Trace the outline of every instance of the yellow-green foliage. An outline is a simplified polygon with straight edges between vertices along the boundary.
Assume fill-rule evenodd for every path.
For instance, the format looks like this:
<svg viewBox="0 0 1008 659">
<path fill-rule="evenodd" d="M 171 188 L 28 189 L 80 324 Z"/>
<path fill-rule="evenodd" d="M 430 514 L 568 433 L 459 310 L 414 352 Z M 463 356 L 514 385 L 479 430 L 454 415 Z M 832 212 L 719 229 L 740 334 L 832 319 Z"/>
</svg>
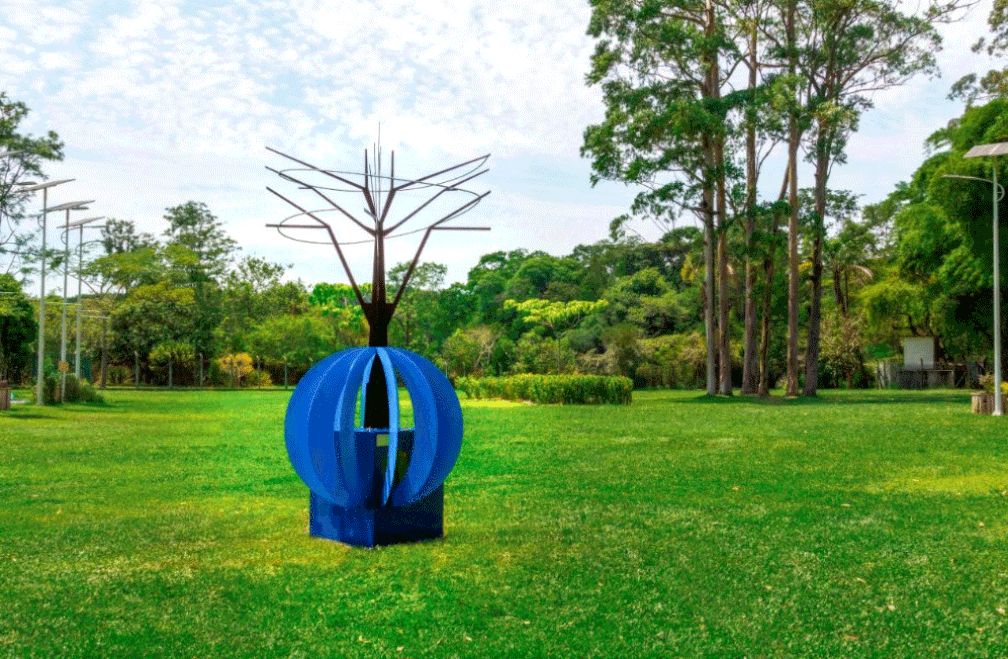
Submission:
<svg viewBox="0 0 1008 659">
<path fill-rule="evenodd" d="M 195 358 L 195 350 L 189 342 L 179 341 L 165 341 L 156 345 L 149 354 L 149 358 L 152 363 L 164 365 L 171 361 L 184 364 L 192 363 Z"/>
<path fill-rule="evenodd" d="M 990 373 L 980 377 L 980 386 L 986 391 L 992 393 L 994 390 L 994 373 Z M 1003 394 L 1008 394 L 1008 382 L 1001 382 L 1001 389 Z"/>
<path fill-rule="evenodd" d="M 552 404 L 631 404 L 633 384 L 629 378 L 591 375 L 543 375 L 523 374 L 509 377 L 462 378 L 456 379 L 456 386 L 470 398 L 496 398 L 508 400 L 528 400 L 535 403 Z"/>
<path fill-rule="evenodd" d="M 272 386 L 273 383 L 270 374 L 264 370 L 251 370 L 245 378 L 245 385 L 251 387 L 265 387 Z"/>
<path fill-rule="evenodd" d="M 226 355 L 217 360 L 222 372 L 226 374 L 230 377 L 233 386 L 241 386 L 241 379 L 254 371 L 252 357 L 247 353 L 238 353 Z"/>
</svg>

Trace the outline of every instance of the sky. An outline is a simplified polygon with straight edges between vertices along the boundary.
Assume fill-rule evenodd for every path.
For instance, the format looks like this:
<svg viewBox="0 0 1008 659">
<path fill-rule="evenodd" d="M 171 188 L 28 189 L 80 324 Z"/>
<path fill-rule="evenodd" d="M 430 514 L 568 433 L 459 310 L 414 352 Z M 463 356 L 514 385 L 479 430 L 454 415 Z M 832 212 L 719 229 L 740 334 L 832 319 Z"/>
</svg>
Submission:
<svg viewBox="0 0 1008 659">
<path fill-rule="evenodd" d="M 391 0 L 378 3 L 347 0 L 192 2 L 177 0 L 0 0 L 0 90 L 31 108 L 21 130 L 35 134 L 55 129 L 65 143 L 65 159 L 46 166 L 48 177 L 76 179 L 50 191 L 50 204 L 95 199 L 90 209 L 70 218 L 101 216 L 132 220 L 142 232 L 163 233 L 165 209 L 192 200 L 205 203 L 242 247 L 240 252 L 290 266 L 286 277 L 306 282 L 347 281 L 331 245 L 307 245 L 286 240 L 267 227 L 296 212 L 266 190 L 266 186 L 317 209 L 306 193 L 266 169 L 291 165 L 265 149 L 269 146 L 323 168 L 360 172 L 365 152 L 381 137 L 384 166 L 395 150 L 397 176 L 418 177 L 489 152 L 489 172 L 471 183 L 472 190 L 492 193 L 458 224 L 491 226 L 491 232 L 438 232 L 430 238 L 421 258 L 448 265 L 448 281 L 463 281 L 481 255 L 498 250 L 539 249 L 558 255 L 607 237 L 610 220 L 626 211 L 637 190 L 615 182 L 590 185 L 590 163 L 579 155 L 584 129 L 604 116 L 600 90 L 584 85 L 594 41 L 585 33 L 591 10 L 586 0 L 456 0 L 447 11 L 441 2 Z M 941 28 L 945 44 L 938 56 L 941 78 L 920 77 L 898 88 L 876 93 L 847 149 L 848 162 L 833 171 L 830 187 L 854 191 L 864 204 L 878 201 L 910 176 L 923 159 L 925 137 L 962 113 L 962 103 L 946 99 L 951 84 L 964 74 L 992 68 L 968 46 L 985 33 L 992 0 L 981 0 L 961 21 Z M 387 264 L 410 260 L 421 238 L 417 233 L 387 240 Z M 361 244 L 347 249 L 356 278 L 370 279 L 371 249 Z M 349 221 L 330 216 L 341 242 L 365 237 Z M 393 205 L 392 216 L 402 217 L 424 198 L 416 194 Z M 359 196 L 344 194 L 336 200 L 363 220 Z M 765 179 L 779 181 L 783 165 L 773 157 L 765 167 Z M 800 171 L 800 186 L 812 186 L 809 166 Z M 402 228 L 424 227 L 423 214 Z M 656 231 L 640 226 L 645 238 L 657 238 Z"/>
</svg>

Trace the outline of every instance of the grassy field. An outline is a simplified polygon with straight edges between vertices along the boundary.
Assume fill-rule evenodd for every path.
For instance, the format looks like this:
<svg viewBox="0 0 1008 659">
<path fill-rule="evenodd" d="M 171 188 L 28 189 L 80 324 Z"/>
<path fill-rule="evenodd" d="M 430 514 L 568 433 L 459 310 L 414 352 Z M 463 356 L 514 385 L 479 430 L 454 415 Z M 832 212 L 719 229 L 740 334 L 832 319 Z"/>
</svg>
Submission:
<svg viewBox="0 0 1008 659">
<path fill-rule="evenodd" d="M 446 485 L 446 538 L 436 542 L 363 550 L 307 537 L 307 491 L 287 462 L 282 436 L 285 392 L 153 392 L 109 391 L 109 405 L 40 410 L 26 406 L 0 415 L 0 657 L 915 657 L 1002 657 L 1008 649 L 1008 420 L 970 415 L 968 393 L 827 392 L 817 401 L 706 400 L 693 392 L 637 392 L 630 407 L 567 407 L 463 403 L 467 431 L 462 454 Z"/>
</svg>

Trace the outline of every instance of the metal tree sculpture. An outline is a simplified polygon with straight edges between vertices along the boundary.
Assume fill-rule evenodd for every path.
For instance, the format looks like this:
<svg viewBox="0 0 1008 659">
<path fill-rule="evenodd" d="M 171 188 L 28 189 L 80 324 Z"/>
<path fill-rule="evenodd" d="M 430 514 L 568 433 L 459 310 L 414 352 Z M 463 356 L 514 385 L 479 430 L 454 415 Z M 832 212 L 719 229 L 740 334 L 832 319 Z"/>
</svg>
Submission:
<svg viewBox="0 0 1008 659">
<path fill-rule="evenodd" d="M 487 154 L 416 179 L 396 179 L 394 150 L 391 155 L 390 173 L 387 177 L 381 173 L 381 150 L 375 147 L 376 170 L 372 170 L 366 150 L 364 156 L 364 170 L 356 174 L 363 177 L 363 185 L 346 178 L 351 172 L 322 169 L 267 146 L 270 151 L 303 166 L 299 168 L 280 170 L 266 167 L 282 178 L 312 192 L 330 205 L 329 209 L 310 211 L 269 187 L 269 191 L 300 211 L 277 224 L 267 224 L 288 238 L 302 242 L 325 244 L 325 241 L 306 240 L 286 234 L 283 230 L 300 229 L 326 230 L 331 243 L 335 248 L 355 294 L 369 324 L 369 346 L 388 346 L 388 326 L 432 231 L 489 230 L 489 227 L 444 226 L 448 222 L 474 208 L 490 191 L 478 194 L 461 186 L 489 171 L 481 168 L 489 158 Z M 365 301 L 353 275 L 335 233 L 329 223 L 318 217 L 319 213 L 337 211 L 373 238 L 374 253 L 371 301 Z M 392 302 L 388 303 L 385 274 L 385 238 L 425 231 L 422 240 Z M 445 193 L 458 193 L 469 197 L 466 201 L 424 228 L 395 234 L 397 230 Z M 432 196 L 390 226 L 385 226 L 396 194 L 425 189 L 436 190 Z M 373 224 L 369 227 L 325 193 L 359 191 L 365 201 L 365 212 Z M 295 176 L 290 172 L 314 172 L 344 184 L 350 188 L 311 184 Z M 316 224 L 297 224 L 292 221 L 304 217 L 314 220 Z M 383 190 L 382 181 L 390 184 Z"/>
<path fill-rule="evenodd" d="M 396 178 L 393 152 L 388 176 L 381 172 L 381 150 L 376 145 L 370 159 L 366 150 L 362 173 L 323 169 L 270 147 L 266 149 L 301 166 L 271 172 L 326 201 L 328 208 L 310 210 L 267 186 L 269 191 L 299 211 L 276 224 L 267 224 L 286 237 L 301 242 L 333 245 L 369 325 L 369 347 L 344 350 L 320 362 L 303 378 L 291 399 L 285 422 L 285 434 L 292 465 L 311 490 L 309 527 L 313 535 L 365 546 L 440 536 L 443 531 L 443 482 L 457 458 L 462 438 L 462 418 L 456 395 L 446 377 L 429 361 L 406 350 L 388 348 L 388 327 L 427 242 L 433 231 L 490 230 L 486 227 L 464 227 L 445 224 L 475 207 L 489 192 L 477 193 L 462 187 L 486 172 L 488 154 L 415 179 Z M 424 232 L 418 248 L 391 302 L 386 288 L 385 238 Z M 343 252 L 345 245 L 371 243 L 373 247 L 371 300 L 365 300 Z M 460 194 L 466 198 L 420 229 L 399 230 L 409 221 L 436 202 Z M 341 242 L 330 224 L 319 216 L 334 211 L 371 236 L 363 241 Z M 402 378 L 413 401 L 416 429 L 399 429 L 396 375 Z M 398 220 L 389 219 L 396 196 L 415 191 L 429 194 Z M 335 193 L 359 192 L 364 198 L 366 221 L 361 220 L 332 198 Z M 328 242 L 290 235 L 289 230 L 325 230 Z M 361 388 L 361 428 L 353 428 L 354 390 Z M 349 177 L 362 177 L 359 185 Z"/>
</svg>

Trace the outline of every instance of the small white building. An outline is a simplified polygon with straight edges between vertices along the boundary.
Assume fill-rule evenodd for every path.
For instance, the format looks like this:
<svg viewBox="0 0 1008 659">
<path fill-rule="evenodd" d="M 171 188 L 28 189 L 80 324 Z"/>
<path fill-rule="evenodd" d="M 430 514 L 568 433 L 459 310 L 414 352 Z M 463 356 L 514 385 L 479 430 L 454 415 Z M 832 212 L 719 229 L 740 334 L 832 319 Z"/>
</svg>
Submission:
<svg viewBox="0 0 1008 659">
<path fill-rule="evenodd" d="M 919 371 L 936 368 L 936 353 L 937 341 L 936 337 L 915 337 L 906 337 L 902 338 L 904 356 L 903 369 Z"/>
</svg>

